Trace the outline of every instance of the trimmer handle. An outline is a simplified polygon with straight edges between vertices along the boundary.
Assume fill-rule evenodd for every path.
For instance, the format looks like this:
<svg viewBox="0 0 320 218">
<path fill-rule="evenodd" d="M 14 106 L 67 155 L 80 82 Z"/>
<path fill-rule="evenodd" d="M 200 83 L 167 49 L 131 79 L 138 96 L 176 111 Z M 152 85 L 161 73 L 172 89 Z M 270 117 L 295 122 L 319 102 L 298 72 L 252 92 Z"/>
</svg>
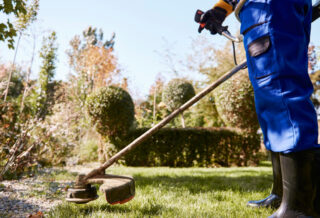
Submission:
<svg viewBox="0 0 320 218">
<path fill-rule="evenodd" d="M 239 36 L 239 37 L 232 36 L 228 30 L 228 26 L 215 25 L 217 26 L 215 26 L 217 33 L 219 33 L 221 35 L 225 36 L 225 37 L 234 42 L 240 42 L 242 41 L 242 37 Z M 205 28 L 206 23 L 201 23 L 202 17 L 204 14 L 204 12 L 198 9 L 196 12 L 195 17 L 195 22 L 200 23 L 198 24 L 202 27 L 200 28 Z"/>
<path fill-rule="evenodd" d="M 206 24 L 207 23 L 201 23 L 202 18 L 204 14 L 204 12 L 198 9 L 196 12 L 195 17 L 195 21 L 202 27 L 200 28 L 205 28 Z M 228 31 L 228 27 L 226 26 L 219 25 L 217 24 L 213 24 L 215 28 L 216 32 L 217 31 L 221 36 L 223 32 Z"/>
</svg>

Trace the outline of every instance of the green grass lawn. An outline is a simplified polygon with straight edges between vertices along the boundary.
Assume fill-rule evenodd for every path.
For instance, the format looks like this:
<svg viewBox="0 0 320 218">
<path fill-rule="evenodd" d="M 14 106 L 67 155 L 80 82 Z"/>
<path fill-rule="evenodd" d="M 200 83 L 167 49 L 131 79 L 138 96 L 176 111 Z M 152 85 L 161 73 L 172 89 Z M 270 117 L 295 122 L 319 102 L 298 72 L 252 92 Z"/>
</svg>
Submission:
<svg viewBox="0 0 320 218">
<path fill-rule="evenodd" d="M 254 209 L 246 207 L 246 201 L 254 199 L 260 199 L 268 195 L 271 189 L 272 177 L 271 167 L 265 164 L 263 166 L 257 167 L 235 168 L 145 168 L 115 167 L 107 172 L 111 173 L 125 175 L 131 175 L 135 178 L 136 184 L 136 195 L 134 199 L 126 204 L 113 206 L 108 205 L 101 193 L 99 199 L 84 205 L 78 205 L 66 202 L 55 208 L 49 213 L 48 217 L 120 217 L 238 217 L 266 217 L 274 212 L 270 209 Z"/>
</svg>

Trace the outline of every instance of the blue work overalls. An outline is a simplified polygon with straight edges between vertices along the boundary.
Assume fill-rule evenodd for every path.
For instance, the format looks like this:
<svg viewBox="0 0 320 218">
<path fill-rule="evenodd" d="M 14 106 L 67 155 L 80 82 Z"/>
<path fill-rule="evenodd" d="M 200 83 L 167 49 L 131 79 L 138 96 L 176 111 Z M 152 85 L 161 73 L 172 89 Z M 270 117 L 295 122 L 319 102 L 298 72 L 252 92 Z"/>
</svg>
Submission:
<svg viewBox="0 0 320 218">
<path fill-rule="evenodd" d="M 241 32 L 244 36 L 244 41 L 247 57 L 249 77 L 254 89 L 255 97 L 256 110 L 261 128 L 264 136 L 264 142 L 267 149 L 276 152 L 290 153 L 320 147 L 317 142 L 318 138 L 318 128 L 316 112 L 310 98 L 313 91 L 313 87 L 308 74 L 308 46 L 310 37 L 312 0 L 248 0 L 241 10 L 239 15 L 241 20 Z"/>
</svg>

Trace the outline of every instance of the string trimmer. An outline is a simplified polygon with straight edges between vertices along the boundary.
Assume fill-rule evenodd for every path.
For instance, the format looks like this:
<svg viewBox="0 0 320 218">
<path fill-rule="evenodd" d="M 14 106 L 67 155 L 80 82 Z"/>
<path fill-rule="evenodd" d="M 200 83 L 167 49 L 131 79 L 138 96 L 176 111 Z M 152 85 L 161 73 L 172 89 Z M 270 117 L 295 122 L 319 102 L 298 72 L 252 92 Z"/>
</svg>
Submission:
<svg viewBox="0 0 320 218">
<path fill-rule="evenodd" d="M 92 184 L 102 184 L 100 187 L 100 191 L 105 194 L 107 202 L 111 204 L 121 204 L 127 202 L 133 198 L 135 194 L 135 183 L 133 177 L 124 176 L 120 176 L 105 174 L 105 170 L 122 157 L 154 134 L 182 112 L 186 110 L 235 74 L 242 69 L 246 67 L 246 61 L 244 61 L 225 74 L 216 81 L 195 96 L 160 122 L 132 142 L 120 151 L 101 166 L 84 175 L 79 175 L 73 188 L 69 188 L 68 191 L 66 200 L 69 202 L 79 203 L 78 204 L 90 202 L 98 198 L 97 192 L 95 188 Z M 227 27 L 221 27 L 221 29 L 218 33 L 228 38 L 233 42 L 240 42 L 242 38 L 233 36 L 228 32 Z M 313 21 L 320 17 L 320 2 L 317 2 L 313 7 Z M 199 23 L 203 12 L 198 9 L 195 19 Z"/>
</svg>

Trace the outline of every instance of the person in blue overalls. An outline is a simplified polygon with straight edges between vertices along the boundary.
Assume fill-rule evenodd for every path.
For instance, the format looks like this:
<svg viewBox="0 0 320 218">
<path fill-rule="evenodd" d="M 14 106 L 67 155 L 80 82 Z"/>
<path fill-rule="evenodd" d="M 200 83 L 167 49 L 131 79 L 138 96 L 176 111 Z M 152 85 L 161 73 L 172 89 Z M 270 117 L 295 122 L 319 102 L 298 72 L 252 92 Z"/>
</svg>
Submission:
<svg viewBox="0 0 320 218">
<path fill-rule="evenodd" d="M 271 217 L 295 217 L 320 216 L 319 193 L 320 188 L 318 175 L 319 171 L 319 155 L 317 115 L 310 98 L 313 91 L 313 87 L 308 74 L 308 46 L 310 37 L 312 6 L 312 0 L 221 0 L 201 17 L 201 22 L 207 25 L 199 27 L 199 33 L 205 28 L 213 34 L 217 33 L 217 26 L 221 26 L 226 17 L 241 5 L 238 15 L 241 22 L 241 33 L 244 37 L 244 43 L 250 80 L 254 89 L 256 110 L 261 128 L 264 136 L 264 143 L 267 149 L 271 151 L 273 168 L 274 182 L 271 195 L 260 201 L 249 201 L 248 206 L 271 206 L 279 208 Z"/>
</svg>

